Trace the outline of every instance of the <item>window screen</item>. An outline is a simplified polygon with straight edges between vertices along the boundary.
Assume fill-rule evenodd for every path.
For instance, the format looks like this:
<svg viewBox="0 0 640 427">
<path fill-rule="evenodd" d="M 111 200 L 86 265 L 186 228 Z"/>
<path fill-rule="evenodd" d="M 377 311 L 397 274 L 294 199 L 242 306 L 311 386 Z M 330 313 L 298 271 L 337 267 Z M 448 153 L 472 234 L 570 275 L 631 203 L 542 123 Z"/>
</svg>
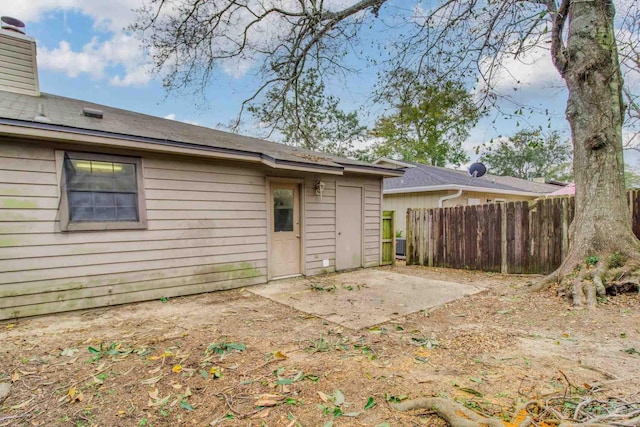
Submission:
<svg viewBox="0 0 640 427">
<path fill-rule="evenodd" d="M 294 191 L 290 189 L 275 189 L 273 193 L 274 213 L 274 232 L 286 232 L 293 231 L 294 227 L 293 220 L 294 214 L 293 216 L 294 205 L 293 201 L 294 195 Z"/>
<path fill-rule="evenodd" d="M 112 222 L 139 221 L 138 202 L 138 191 L 136 166 L 135 160 L 130 163 L 123 162 L 99 161 L 65 156 L 64 163 L 69 210 L 69 222 Z"/>
</svg>

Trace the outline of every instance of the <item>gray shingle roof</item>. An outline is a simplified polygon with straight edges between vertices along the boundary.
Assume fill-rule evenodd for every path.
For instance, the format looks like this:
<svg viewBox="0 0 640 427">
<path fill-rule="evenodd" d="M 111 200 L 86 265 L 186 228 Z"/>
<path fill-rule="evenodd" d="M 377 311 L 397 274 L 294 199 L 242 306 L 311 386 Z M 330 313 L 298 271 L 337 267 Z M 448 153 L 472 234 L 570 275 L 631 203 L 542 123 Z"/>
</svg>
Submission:
<svg viewBox="0 0 640 427">
<path fill-rule="evenodd" d="M 43 93 L 39 97 L 8 92 L 0 91 L 0 118 L 36 123 L 34 119 L 41 110 L 50 121 L 50 125 L 72 129 L 86 130 L 137 137 L 149 138 L 158 141 L 170 141 L 204 147 L 211 147 L 265 155 L 277 161 L 282 161 L 338 168 L 345 166 L 363 167 L 384 172 L 392 171 L 390 169 L 355 160 L 304 150 L 278 143 L 157 117 L 74 99 Z M 104 114 L 103 119 L 87 117 L 82 114 L 83 107 L 102 110 Z"/>
<path fill-rule="evenodd" d="M 472 179 L 468 172 L 464 171 L 409 162 L 405 162 L 415 167 L 406 168 L 404 176 L 395 178 L 388 178 L 384 180 L 384 190 L 406 189 L 418 187 L 457 186 L 477 187 L 481 191 L 494 190 L 524 192 L 529 192 L 537 194 L 543 194 L 550 193 L 561 188 L 560 186 L 530 181 L 518 178 L 492 175 L 488 174 L 480 178 Z"/>
</svg>

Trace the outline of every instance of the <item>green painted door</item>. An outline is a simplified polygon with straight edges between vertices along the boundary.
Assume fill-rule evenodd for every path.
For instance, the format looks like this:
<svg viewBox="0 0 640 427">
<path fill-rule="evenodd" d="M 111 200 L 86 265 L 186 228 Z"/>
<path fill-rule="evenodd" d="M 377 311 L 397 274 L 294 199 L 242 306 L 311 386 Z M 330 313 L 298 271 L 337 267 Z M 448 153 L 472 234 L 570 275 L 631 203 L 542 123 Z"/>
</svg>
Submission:
<svg viewBox="0 0 640 427">
<path fill-rule="evenodd" d="M 384 265 L 395 264 L 395 211 L 383 211 L 382 220 L 382 255 L 381 264 Z"/>
</svg>

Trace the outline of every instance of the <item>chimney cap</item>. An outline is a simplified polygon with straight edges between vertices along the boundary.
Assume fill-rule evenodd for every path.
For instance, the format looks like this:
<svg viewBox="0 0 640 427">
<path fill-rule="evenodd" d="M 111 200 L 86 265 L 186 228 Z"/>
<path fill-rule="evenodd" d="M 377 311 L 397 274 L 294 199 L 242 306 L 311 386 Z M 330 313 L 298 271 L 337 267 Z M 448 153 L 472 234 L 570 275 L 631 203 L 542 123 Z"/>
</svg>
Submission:
<svg viewBox="0 0 640 427">
<path fill-rule="evenodd" d="M 24 30 L 25 26 L 24 22 L 23 22 L 18 19 L 12 17 L 6 16 L 1 16 L 0 20 L 2 24 L 1 27 L 3 29 L 9 30 L 17 32 L 21 34 L 26 34 Z"/>
</svg>

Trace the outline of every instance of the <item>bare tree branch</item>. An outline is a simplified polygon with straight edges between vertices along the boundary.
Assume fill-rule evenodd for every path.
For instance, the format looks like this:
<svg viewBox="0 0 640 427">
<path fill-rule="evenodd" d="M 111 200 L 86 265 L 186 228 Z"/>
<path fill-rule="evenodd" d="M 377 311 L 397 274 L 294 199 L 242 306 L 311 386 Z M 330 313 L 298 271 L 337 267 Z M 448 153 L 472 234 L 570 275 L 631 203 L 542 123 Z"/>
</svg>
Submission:
<svg viewBox="0 0 640 427">
<path fill-rule="evenodd" d="M 496 2 L 480 0 L 442 0 L 427 8 L 402 7 L 384 0 L 353 0 L 344 7 L 328 6 L 329 2 L 315 0 L 150 0 L 146 7 L 138 11 L 140 19 L 132 28 L 143 40 L 152 56 L 156 71 L 164 73 L 163 83 L 168 90 L 203 89 L 214 82 L 219 74 L 236 72 L 239 76 L 251 69 L 256 78 L 255 92 L 242 103 L 234 128 L 239 126 L 246 106 L 264 100 L 265 89 L 278 91 L 280 101 L 271 100 L 271 108 L 284 114 L 284 99 L 300 90 L 300 78 L 306 70 L 314 70 L 325 80 L 340 73 L 345 75 L 354 72 L 343 58 L 362 49 L 358 35 L 368 24 L 387 25 L 396 34 L 403 35 L 380 47 L 380 56 L 371 60 L 382 65 L 384 74 L 400 66 L 419 73 L 428 71 L 444 78 L 452 73 L 467 81 L 480 80 L 476 88 L 481 97 L 479 102 L 494 106 L 499 99 L 514 102 L 507 93 L 493 91 L 495 81 L 511 74 L 504 66 L 504 58 L 526 60 L 526 54 L 531 48 L 550 46 L 553 63 L 562 74 L 567 66 L 565 30 L 571 0 L 507 0 Z M 633 52 L 625 48 L 620 57 L 629 59 Z M 626 20 L 631 24 L 638 21 L 629 16 Z M 378 14 L 382 6 L 386 8 L 384 16 Z M 303 123 L 297 111 L 297 121 Z"/>
</svg>

